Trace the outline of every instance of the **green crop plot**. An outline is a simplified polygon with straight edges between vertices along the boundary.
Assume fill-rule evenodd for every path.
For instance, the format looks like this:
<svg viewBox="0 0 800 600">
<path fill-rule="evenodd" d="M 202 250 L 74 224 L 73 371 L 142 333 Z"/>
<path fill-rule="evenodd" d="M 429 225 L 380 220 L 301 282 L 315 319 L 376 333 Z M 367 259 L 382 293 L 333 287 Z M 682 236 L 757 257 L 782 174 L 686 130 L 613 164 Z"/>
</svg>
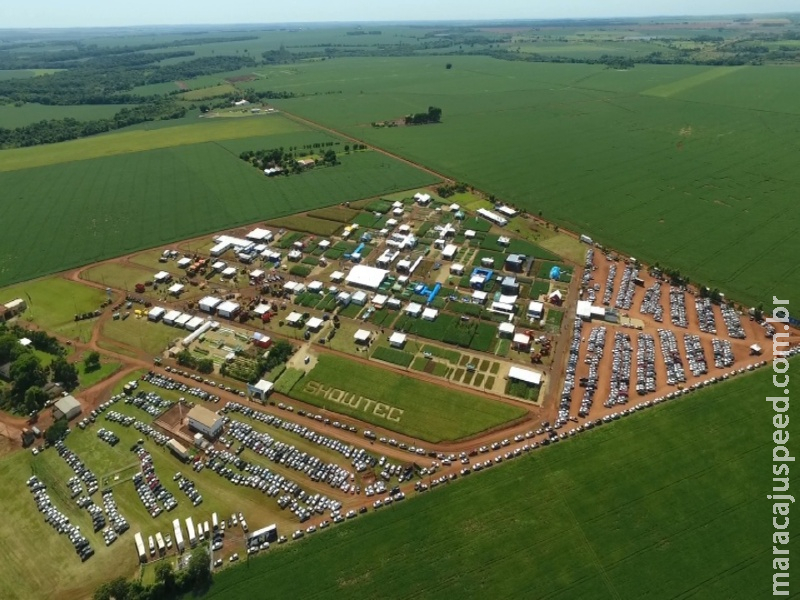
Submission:
<svg viewBox="0 0 800 600">
<path fill-rule="evenodd" d="M 372 358 L 400 366 L 407 367 L 411 364 L 414 359 L 414 355 L 400 350 L 383 346 L 378 346 L 372 354 Z"/>
<path fill-rule="evenodd" d="M 120 110 L 127 107 L 124 105 L 89 105 L 67 106 L 48 106 L 37 104 L 27 103 L 21 106 L 16 106 L 12 104 L 0 105 L 0 127 L 10 129 L 24 126 L 44 120 L 70 118 L 83 121 L 106 118 L 110 118 Z"/>
<path fill-rule="evenodd" d="M 445 393 L 437 386 L 381 368 L 359 365 L 357 378 L 352 376 L 352 364 L 347 359 L 329 355 L 321 355 L 315 368 L 296 384 L 288 394 L 292 397 L 334 411 L 349 415 L 389 429 L 431 442 L 459 439 L 491 428 L 522 416 L 525 412 L 518 408 L 463 392 L 450 390 Z"/>
<path fill-rule="evenodd" d="M 278 69 L 271 70 L 267 85 L 297 92 L 327 91 L 334 79 L 342 94 L 275 101 L 278 106 L 398 153 L 548 219 L 643 260 L 680 269 L 695 281 L 720 288 L 731 297 L 753 304 L 771 299 L 772 294 L 800 303 L 800 280 L 794 256 L 800 255 L 800 239 L 795 235 L 800 217 L 793 204 L 800 174 L 794 167 L 800 70 L 771 66 L 719 71 L 707 67 L 640 65 L 624 72 L 586 64 L 529 64 L 474 57 L 454 57 L 452 70 L 444 70 L 444 57 L 415 57 L 379 60 L 362 59 L 295 66 L 302 77 L 281 75 Z M 373 129 L 370 122 L 404 115 L 421 99 L 444 110 L 441 125 Z"/>
<path fill-rule="evenodd" d="M 771 408 L 753 400 L 774 393 L 770 372 L 764 371 L 696 394 L 535 453 L 506 466 L 470 476 L 470 480 L 407 501 L 405 505 L 356 519 L 352 524 L 287 547 L 216 576 L 208 600 L 242 600 L 268 585 L 274 596 L 355 598 L 476 597 L 491 589 L 493 597 L 524 598 L 590 598 L 594 599 L 699 597 L 741 600 L 764 596 L 771 584 L 772 523 L 764 495 L 772 486 L 770 470 Z M 800 377 L 800 362 L 792 361 L 791 378 Z M 418 537 L 421 518 L 426 522 L 424 544 Z M 790 544 L 791 552 L 797 552 L 797 539 Z M 714 435 L 709 435 L 709 422 L 714 424 Z"/>
<path fill-rule="evenodd" d="M 230 227 L 402 189 L 417 187 L 433 181 L 430 175 L 373 151 L 342 156 L 341 165 L 284 178 L 270 179 L 216 143 L 204 143 L 0 173 L 0 187 L 5 197 L 4 234 L 0 239 L 0 286 L 110 257 Z M 31 223 L 49 241 L 36 252 L 27 251 Z M 56 144 L 32 150 L 46 152 L 64 145 Z M 115 136 L 77 140 L 95 143 Z M 178 135 L 184 127 L 171 128 L 168 135 Z M 318 220 L 327 227 L 338 225 L 332 221 Z M 11 151 L 0 152 L 0 165 L 6 164 L 2 156 Z M 197 126 L 197 131 L 204 132 L 207 126 Z"/>
</svg>

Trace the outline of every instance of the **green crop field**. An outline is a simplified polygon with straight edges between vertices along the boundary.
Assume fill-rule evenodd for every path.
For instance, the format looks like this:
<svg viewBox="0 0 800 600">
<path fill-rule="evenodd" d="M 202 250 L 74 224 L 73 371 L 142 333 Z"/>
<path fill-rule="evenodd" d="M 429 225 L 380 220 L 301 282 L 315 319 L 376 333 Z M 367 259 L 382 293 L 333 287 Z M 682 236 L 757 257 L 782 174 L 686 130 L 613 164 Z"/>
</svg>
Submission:
<svg viewBox="0 0 800 600">
<path fill-rule="evenodd" d="M 126 107 L 126 105 L 88 105 L 66 106 L 48 106 L 37 104 L 27 103 L 21 106 L 16 106 L 12 104 L 0 105 L 0 128 L 6 128 L 11 129 L 31 124 L 43 120 L 71 118 L 84 121 L 111 117 L 120 110 Z"/>
<path fill-rule="evenodd" d="M 486 430 L 522 416 L 524 410 L 463 392 L 448 389 L 446 394 L 434 385 L 387 370 L 363 365 L 358 367 L 358 377 L 352 377 L 351 363 L 347 359 L 329 355 L 321 355 L 315 368 L 294 386 L 289 395 L 294 398 L 334 411 L 349 415 L 389 429 L 431 442 L 460 439 Z M 340 391 L 326 395 L 319 385 Z M 345 395 L 349 405 L 334 400 L 344 400 Z M 378 403 L 384 406 L 378 409 Z"/>
<path fill-rule="evenodd" d="M 356 598 L 475 597 L 522 598 L 719 598 L 745 600 L 768 595 L 771 584 L 771 516 L 765 495 L 771 488 L 772 409 L 762 399 L 773 391 L 770 372 L 763 371 L 642 413 L 505 465 L 375 514 L 259 558 L 218 575 L 207 599 L 249 599 L 254 591 L 268 586 L 274 596 Z M 800 363 L 793 361 L 790 374 L 800 378 Z M 796 553 L 797 540 L 789 546 Z"/>
<path fill-rule="evenodd" d="M 209 142 L 0 173 L 0 186 L 6 199 L 3 235 L 0 241 L 0 285 L 14 282 L 221 229 L 402 189 L 414 188 L 435 181 L 430 175 L 373 151 L 341 156 L 341 165 L 288 177 L 269 179 L 217 143 Z M 49 240 L 37 252 L 27 251 L 31 223 L 36 223 L 38 232 Z M 143 134 L 180 134 L 183 126 Z M 96 143 L 114 139 L 110 136 L 77 141 Z M 47 152 L 61 144 L 32 149 Z M 207 125 L 197 125 L 197 131 L 206 131 Z M 336 222 L 319 220 L 328 227 Z"/>
<path fill-rule="evenodd" d="M 343 93 L 274 101 L 280 107 L 398 153 L 512 203 L 643 260 L 680 269 L 696 281 L 720 288 L 731 297 L 754 304 L 776 295 L 800 303 L 800 267 L 791 257 L 800 254 L 800 240 L 794 235 L 800 217 L 793 204 L 800 174 L 792 165 L 797 149 L 799 70 L 773 66 L 715 71 L 716 67 L 641 65 L 625 72 L 587 64 L 527 64 L 480 57 L 417 57 L 407 58 L 355 59 L 293 65 L 293 74 L 282 74 L 279 67 L 268 69 L 269 79 L 252 82 L 252 86 L 300 92 L 339 91 Z M 403 115 L 431 104 L 443 108 L 443 122 L 436 126 L 373 128 L 368 123 Z"/>
</svg>

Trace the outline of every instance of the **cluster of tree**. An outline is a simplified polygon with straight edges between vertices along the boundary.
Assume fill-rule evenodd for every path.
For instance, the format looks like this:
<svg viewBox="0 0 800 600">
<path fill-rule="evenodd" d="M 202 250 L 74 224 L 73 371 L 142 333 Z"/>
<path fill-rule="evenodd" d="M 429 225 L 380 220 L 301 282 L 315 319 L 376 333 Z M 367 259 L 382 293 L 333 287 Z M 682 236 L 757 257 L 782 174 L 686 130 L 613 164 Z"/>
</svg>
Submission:
<svg viewBox="0 0 800 600">
<path fill-rule="evenodd" d="M 434 106 L 430 106 L 427 112 L 421 113 L 417 113 L 405 116 L 405 123 L 408 125 L 414 124 L 413 125 L 437 123 L 441 122 L 442 109 Z"/>
<path fill-rule="evenodd" d="M 657 261 L 654 265 L 656 270 L 669 279 L 670 285 L 677 286 L 689 285 L 689 278 L 683 275 L 680 270 L 669 267 L 661 267 Z"/>
<path fill-rule="evenodd" d="M 243 151 L 240 155 L 240 159 L 250 163 L 260 170 L 271 168 L 280 168 L 285 175 L 302 172 L 303 168 L 297 161 L 312 154 L 321 154 L 321 157 L 316 160 L 316 164 L 331 166 L 339 164 L 335 150 L 331 147 L 339 143 L 332 141 L 323 142 L 285 148 L 283 147 L 269 149 L 251 150 Z"/>
<path fill-rule="evenodd" d="M 103 584 L 96 590 L 93 596 L 93 600 L 171 600 L 181 598 L 188 594 L 201 595 L 210 587 L 212 576 L 209 565 L 210 559 L 205 545 L 200 545 L 192 551 L 188 564 L 186 568 L 176 572 L 170 561 L 161 561 L 157 563 L 154 570 L 155 582 L 150 585 L 143 584 L 139 581 L 129 581 L 120 577 Z"/>
<path fill-rule="evenodd" d="M 354 151 L 366 150 L 368 149 L 367 145 L 358 143 L 354 143 L 351 148 L 350 144 L 345 144 L 344 147 L 344 151 L 348 153 L 351 149 Z"/>
<path fill-rule="evenodd" d="M 210 358 L 196 358 L 188 349 L 184 349 L 175 356 L 178 364 L 194 369 L 201 373 L 208 374 L 213 372 L 214 368 L 214 361 Z"/>
<path fill-rule="evenodd" d="M 447 198 L 452 196 L 457 193 L 465 193 L 469 190 L 467 184 L 458 182 L 454 184 L 444 184 L 437 187 L 436 190 L 437 195 L 443 198 Z"/>
<path fill-rule="evenodd" d="M 99 352 L 91 351 L 85 356 L 84 361 L 84 371 L 88 373 L 88 372 L 92 372 L 100 369 L 101 365 Z"/>
<path fill-rule="evenodd" d="M 54 143 L 86 137 L 119 129 L 142 122 L 183 118 L 187 112 L 186 108 L 168 99 L 159 99 L 129 108 L 123 108 L 111 118 L 82 121 L 72 118 L 44 120 L 12 129 L 0 128 L 0 148 L 23 147 Z"/>
</svg>

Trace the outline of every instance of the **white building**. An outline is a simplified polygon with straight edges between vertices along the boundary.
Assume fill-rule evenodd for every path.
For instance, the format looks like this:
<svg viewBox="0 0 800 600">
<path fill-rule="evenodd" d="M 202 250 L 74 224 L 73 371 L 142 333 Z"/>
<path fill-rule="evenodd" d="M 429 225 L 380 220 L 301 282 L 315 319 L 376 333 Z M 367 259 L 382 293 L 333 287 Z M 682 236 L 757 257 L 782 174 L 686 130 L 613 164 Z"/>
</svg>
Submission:
<svg viewBox="0 0 800 600">
<path fill-rule="evenodd" d="M 451 274 L 460 276 L 464 274 L 465 267 L 463 264 L 457 263 L 453 263 L 452 265 L 451 263 L 449 270 Z"/>
<path fill-rule="evenodd" d="M 148 313 L 148 320 L 156 322 L 162 318 L 166 313 L 166 309 L 159 307 L 153 307 Z"/>
<path fill-rule="evenodd" d="M 154 275 L 154 281 L 157 283 L 164 283 L 168 282 L 172 278 L 171 274 L 165 271 L 160 271 Z"/>
<path fill-rule="evenodd" d="M 425 308 L 422 313 L 422 319 L 429 321 L 434 321 L 438 315 L 438 310 L 433 308 Z"/>
<path fill-rule="evenodd" d="M 394 332 L 389 339 L 390 346 L 402 349 L 406 343 L 407 337 L 405 333 Z"/>
<path fill-rule="evenodd" d="M 200 433 L 209 440 L 213 440 L 221 433 L 223 425 L 223 418 L 206 408 L 200 405 L 196 405 L 188 412 L 188 423 L 189 429 Z"/>
<path fill-rule="evenodd" d="M 458 247 L 453 244 L 447 244 L 442 252 L 442 258 L 446 260 L 453 260 L 455 256 L 458 251 Z"/>
<path fill-rule="evenodd" d="M 363 344 L 367 344 L 371 337 L 371 332 L 363 329 L 359 329 L 354 335 L 354 339 L 356 343 Z"/>
<path fill-rule="evenodd" d="M 298 326 L 302 320 L 302 314 L 297 312 L 292 312 L 285 318 L 288 325 L 294 326 Z"/>
<path fill-rule="evenodd" d="M 185 288 L 184 284 L 176 283 L 171 286 L 168 290 L 168 291 L 171 295 L 178 296 L 182 293 Z"/>
<path fill-rule="evenodd" d="M 222 302 L 222 300 L 218 298 L 211 296 L 207 296 L 200 300 L 198 304 L 199 308 L 203 311 L 209 313 L 213 313 L 216 309 Z"/>
<path fill-rule="evenodd" d="M 266 229 L 256 228 L 247 234 L 246 237 L 249 240 L 256 242 L 260 242 L 265 243 L 269 242 L 273 239 L 273 235 L 271 231 Z"/>
<path fill-rule="evenodd" d="M 387 270 L 363 265 L 357 265 L 353 267 L 345 278 L 345 282 L 353 286 L 363 288 L 375 290 L 381 285 L 389 273 Z"/>
<path fill-rule="evenodd" d="M 495 213 L 482 208 L 477 209 L 477 214 L 478 214 L 493 223 L 500 226 L 505 226 L 509 221 L 504 217 Z"/>
<path fill-rule="evenodd" d="M 429 194 L 425 193 L 416 193 L 414 196 L 415 201 L 421 206 L 427 206 L 430 202 L 432 198 Z"/>
<path fill-rule="evenodd" d="M 176 310 L 170 310 L 164 315 L 163 319 L 163 323 L 169 325 L 174 325 L 175 321 L 181 314 L 181 312 Z"/>
<path fill-rule="evenodd" d="M 510 338 L 513 337 L 515 330 L 514 324 L 507 322 L 502 322 L 498 327 L 498 332 L 500 337 Z"/>
<path fill-rule="evenodd" d="M 542 302 L 534 301 L 530 301 L 528 307 L 527 315 L 529 319 L 532 319 L 536 320 L 541 319 L 544 309 L 544 305 Z"/>
<path fill-rule="evenodd" d="M 512 366 L 509 371 L 508 379 L 525 382 L 531 385 L 541 385 L 542 374 L 538 372 L 514 366 Z"/>
<path fill-rule="evenodd" d="M 351 298 L 351 302 L 356 305 L 361 306 L 365 305 L 367 301 L 367 294 L 363 291 L 359 290 L 352 294 Z"/>
<path fill-rule="evenodd" d="M 308 320 L 306 324 L 309 330 L 314 331 L 318 331 L 323 325 L 324 321 L 317 317 L 313 317 Z"/>
<path fill-rule="evenodd" d="M 238 303 L 231 301 L 223 301 L 217 308 L 217 314 L 224 318 L 233 319 L 241 311 L 241 307 Z"/>
<path fill-rule="evenodd" d="M 409 303 L 404 310 L 408 315 L 415 317 L 419 317 L 422 312 L 423 308 L 421 304 L 417 303 Z"/>
</svg>

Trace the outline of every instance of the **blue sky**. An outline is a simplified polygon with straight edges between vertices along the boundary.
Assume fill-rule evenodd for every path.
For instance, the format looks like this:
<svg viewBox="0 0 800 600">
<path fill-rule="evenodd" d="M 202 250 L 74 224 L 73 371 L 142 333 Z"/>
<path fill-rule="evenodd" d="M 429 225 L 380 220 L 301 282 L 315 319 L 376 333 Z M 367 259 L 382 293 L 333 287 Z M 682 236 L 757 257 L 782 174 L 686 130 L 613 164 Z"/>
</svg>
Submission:
<svg viewBox="0 0 800 600">
<path fill-rule="evenodd" d="M 34 27 L 119 26 L 165 24 L 209 24 L 355 21 L 436 20 L 573 18 L 670 15 L 694 15 L 760 13 L 800 11 L 798 0 L 665 0 L 561 0 L 554 2 L 531 0 L 376 0 L 365 1 L 299 0 L 289 2 L 254 1 L 226 2 L 212 0 L 0 0 L 0 28 Z"/>
</svg>

